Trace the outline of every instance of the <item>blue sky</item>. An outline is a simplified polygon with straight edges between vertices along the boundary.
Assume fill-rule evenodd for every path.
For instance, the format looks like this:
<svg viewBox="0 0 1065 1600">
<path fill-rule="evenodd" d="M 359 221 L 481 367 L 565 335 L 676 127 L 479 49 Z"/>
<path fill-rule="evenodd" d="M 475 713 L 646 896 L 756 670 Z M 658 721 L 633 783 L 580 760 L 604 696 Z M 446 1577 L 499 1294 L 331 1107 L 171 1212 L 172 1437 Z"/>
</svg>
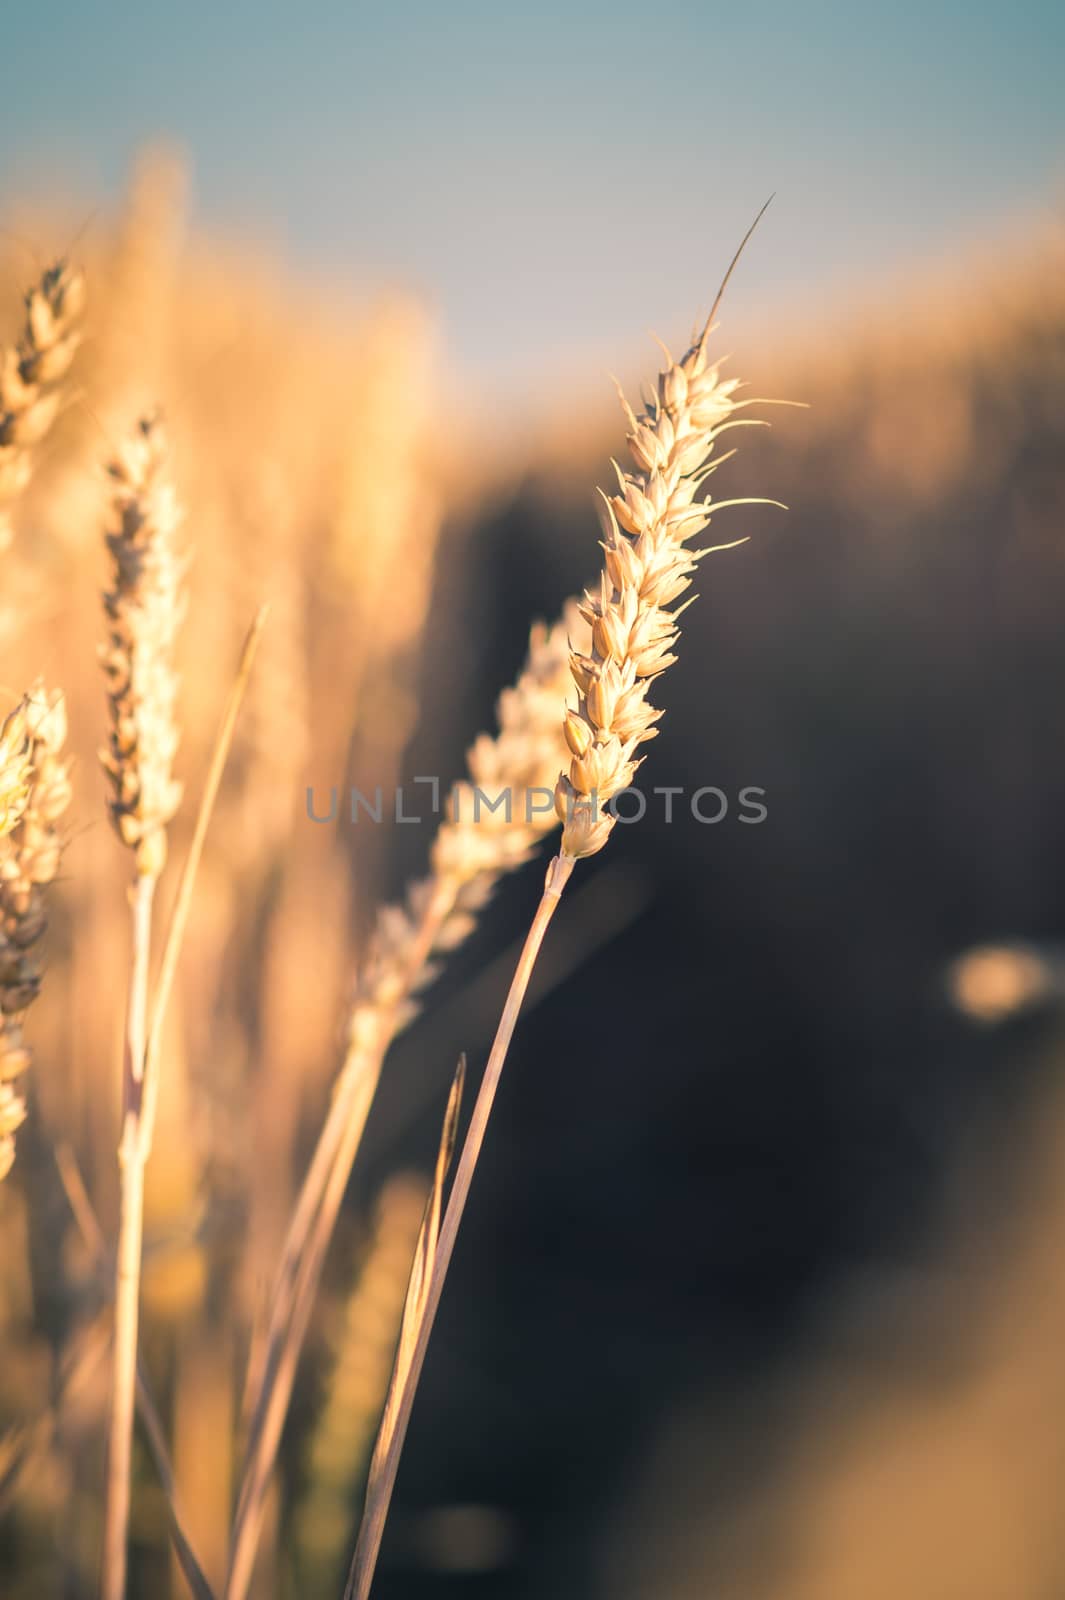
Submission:
<svg viewBox="0 0 1065 1600">
<path fill-rule="evenodd" d="M 205 224 L 263 241 L 297 269 L 362 283 L 397 278 L 426 292 L 440 311 L 450 360 L 487 386 L 521 386 L 579 358 L 623 349 L 649 325 L 682 337 L 763 198 L 778 193 L 731 301 L 740 316 L 825 304 L 859 277 L 890 274 L 967 238 L 984 240 L 1065 204 L 1065 8 L 1049 4 L 843 4 L 836 0 L 561 4 L 546 0 L 519 10 L 505 0 L 327 4 L 75 4 L 62 0 L 46 8 L 22 6 L 6 17 L 0 79 L 1 200 L 45 184 L 86 207 L 118 195 L 134 149 L 160 135 L 183 146 L 193 162 L 195 216 Z"/>
</svg>

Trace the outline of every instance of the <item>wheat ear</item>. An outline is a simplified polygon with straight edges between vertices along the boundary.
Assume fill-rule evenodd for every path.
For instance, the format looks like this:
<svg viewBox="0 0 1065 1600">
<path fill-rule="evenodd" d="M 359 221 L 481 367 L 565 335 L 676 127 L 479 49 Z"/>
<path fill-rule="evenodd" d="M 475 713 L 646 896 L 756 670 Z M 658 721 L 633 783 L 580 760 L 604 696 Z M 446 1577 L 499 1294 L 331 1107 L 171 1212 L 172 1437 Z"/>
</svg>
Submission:
<svg viewBox="0 0 1065 1600">
<path fill-rule="evenodd" d="M 115 1303 L 115 1343 L 106 1491 L 102 1593 L 105 1600 L 122 1600 L 125 1589 L 133 1420 L 135 1395 L 146 1145 L 143 1094 L 151 924 L 154 889 L 166 861 L 166 830 L 182 794 L 171 773 L 178 740 L 175 704 L 174 644 L 182 613 L 181 570 L 173 541 L 181 517 L 168 479 L 165 435 L 157 417 L 144 418 L 108 470 L 112 486 L 112 519 L 105 536 L 112 563 L 113 587 L 103 596 L 110 637 L 101 654 L 110 705 L 110 742 L 100 756 L 111 786 L 110 811 L 116 830 L 135 858 L 131 890 L 132 954 L 123 1069 L 123 1108 L 119 1160 L 121 1188 Z"/>
<path fill-rule="evenodd" d="M 603 808 L 630 783 L 636 769 L 635 749 L 653 735 L 660 712 L 646 702 L 648 684 L 676 659 L 671 652 L 679 633 L 675 613 L 667 610 L 689 587 L 696 562 L 708 551 L 692 552 L 686 542 L 707 526 L 713 511 L 735 503 L 696 498 L 716 463 L 708 461 L 718 437 L 736 422 L 735 380 L 721 381 L 719 368 L 707 359 L 717 301 L 700 335 L 678 364 L 671 357 L 641 418 L 622 399 L 634 471 L 618 469 L 619 493 L 604 498 L 604 566 L 597 589 L 586 593 L 581 613 L 592 628 L 591 649 L 573 652 L 571 666 L 578 707 L 565 713 L 564 730 L 572 759 L 555 784 L 556 811 L 563 826 L 561 850 L 548 867 L 544 889 L 510 987 L 474 1108 L 434 1252 L 413 1348 L 388 1405 L 395 1418 L 368 1489 L 360 1535 L 345 1600 L 367 1600 L 396 1471 L 428 1343 L 510 1041 L 543 939 L 577 860 L 603 848 L 615 821 Z"/>
<path fill-rule="evenodd" d="M 14 1133 L 25 1117 L 25 1104 L 14 1084 L 30 1063 L 30 1051 L 22 1036 L 21 1017 L 40 991 L 42 967 L 38 946 L 47 924 L 44 891 L 57 875 L 62 845 L 60 823 L 71 796 L 68 765 L 62 754 L 66 736 L 66 711 L 62 695 L 37 683 L 0 727 L 0 1181 L 6 1176 L 14 1160 Z"/>
<path fill-rule="evenodd" d="M 79 325 L 86 297 L 83 275 L 62 259 L 43 273 L 38 283 L 27 292 L 24 329 L 16 345 L 0 352 L 0 549 L 11 543 L 10 509 L 30 481 L 34 450 L 51 428 L 59 409 L 62 381 L 66 378 L 80 341 Z"/>
<path fill-rule="evenodd" d="M 567 625 L 533 628 L 525 667 L 516 684 L 499 697 L 497 736 L 481 735 L 468 752 L 469 783 L 457 785 L 433 845 L 430 876 L 411 887 L 405 905 L 381 910 L 368 957 L 357 978 L 346 1031 L 346 1051 L 327 1114 L 289 1224 L 268 1304 L 268 1323 L 246 1387 L 250 1421 L 231 1549 L 226 1600 L 243 1600 L 249 1584 L 267 1490 L 322 1267 L 389 1044 L 417 1011 L 416 995 L 436 973 L 431 959 L 456 947 L 468 934 L 500 875 L 521 865 L 558 822 L 548 802 L 565 749 L 558 720 L 569 683 Z M 491 802 L 510 792 L 510 810 L 475 806 L 475 787 Z"/>
</svg>

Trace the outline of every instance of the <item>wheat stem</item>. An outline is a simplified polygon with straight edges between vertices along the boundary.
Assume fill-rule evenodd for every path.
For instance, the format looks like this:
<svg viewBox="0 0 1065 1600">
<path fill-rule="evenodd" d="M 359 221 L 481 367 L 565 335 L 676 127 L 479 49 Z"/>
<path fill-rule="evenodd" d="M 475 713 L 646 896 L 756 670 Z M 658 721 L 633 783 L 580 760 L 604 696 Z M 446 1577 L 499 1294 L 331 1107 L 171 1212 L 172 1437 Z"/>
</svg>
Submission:
<svg viewBox="0 0 1065 1600">
<path fill-rule="evenodd" d="M 158 1061 L 165 1016 L 180 957 L 197 875 L 207 834 L 262 632 L 270 609 L 264 604 L 259 609 L 246 635 L 236 673 L 217 734 L 187 856 L 183 865 L 177 893 L 167 930 L 144 1048 L 144 1112 L 142 1124 L 142 1139 L 145 1161 L 150 1153 L 158 1094 Z"/>
<path fill-rule="evenodd" d="M 145 1153 L 142 1135 L 142 1091 L 147 1007 L 151 914 L 156 879 L 151 875 L 137 875 L 131 894 L 132 928 L 132 958 L 123 1071 L 123 1127 L 119 1153 L 121 1185 L 115 1304 L 115 1339 L 106 1492 L 101 1600 L 124 1600 L 126 1578 L 126 1560 L 131 1482 L 132 1427 L 135 1404 L 140 1277 L 143 1219 Z"/>
<path fill-rule="evenodd" d="M 176 1482 L 163 1425 L 154 1401 L 145 1371 L 138 1361 L 136 1376 L 136 1404 L 146 1438 L 166 1500 L 175 1550 L 188 1584 L 196 1600 L 213 1600 L 213 1594 L 188 1534 L 178 1505 Z M 66 1144 L 59 1144 L 54 1151 L 54 1157 L 66 1199 L 83 1240 L 101 1268 L 106 1268 L 108 1251 L 105 1239 L 72 1148 Z"/>
<path fill-rule="evenodd" d="M 531 925 L 504 1006 L 459 1159 L 433 1258 L 429 1285 L 410 1361 L 403 1375 L 401 1394 L 389 1403 L 395 1418 L 385 1454 L 371 1478 L 344 1600 L 367 1600 L 370 1590 L 415 1395 L 459 1229 L 508 1050 L 529 983 L 545 935 L 576 861 L 560 855 L 552 860 L 547 873 L 543 895 Z"/>
<path fill-rule="evenodd" d="M 315 1593 L 332 1592 L 332 1579 L 350 1557 L 346 1531 L 350 1506 L 366 1479 L 384 1406 L 390 1390 L 396 1353 L 407 1313 L 410 1265 L 421 1245 L 434 1202 L 435 1185 L 429 1188 L 420 1176 L 403 1172 L 388 1179 L 376 1201 L 370 1234 L 334 1337 L 330 1339 L 332 1367 L 304 1454 L 305 1490 L 298 1500 L 293 1517 L 296 1571 Z"/>
<path fill-rule="evenodd" d="M 243 1473 L 224 1600 L 243 1600 L 248 1592 L 264 1516 L 271 1474 L 277 1455 L 302 1346 L 308 1328 L 327 1246 L 376 1089 L 378 1073 L 355 1085 L 363 1090 L 349 1106 L 344 1142 L 329 1175 L 323 1210 L 328 1206 L 330 1221 L 323 1227 L 316 1224 L 298 1270 L 291 1297 L 290 1315 L 273 1350 L 268 1354 L 260 1400 L 253 1419 L 245 1468 Z"/>
<path fill-rule="evenodd" d="M 379 1049 L 350 1051 L 294 1212 L 280 1266 L 263 1353 L 260 1360 L 233 1534 L 225 1600 L 244 1600 L 251 1578 L 270 1479 L 280 1442 L 300 1354 L 309 1323 L 325 1257 L 377 1087 L 385 1051 L 394 1031 L 394 1018 L 382 1017 Z M 443 882 L 427 902 L 408 955 L 411 972 L 421 971 L 444 921 L 455 904 L 455 889 Z"/>
</svg>

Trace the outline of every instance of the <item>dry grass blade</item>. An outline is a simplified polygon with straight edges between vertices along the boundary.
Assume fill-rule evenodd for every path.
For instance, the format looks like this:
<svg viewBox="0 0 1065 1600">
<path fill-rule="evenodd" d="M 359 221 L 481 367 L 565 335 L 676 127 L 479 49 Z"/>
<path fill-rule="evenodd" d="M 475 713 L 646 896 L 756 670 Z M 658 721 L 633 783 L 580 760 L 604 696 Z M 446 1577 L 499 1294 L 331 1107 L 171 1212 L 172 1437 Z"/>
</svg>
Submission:
<svg viewBox="0 0 1065 1600">
<path fill-rule="evenodd" d="M 411 1266 L 424 1219 L 431 1181 L 409 1171 L 391 1175 L 379 1192 L 354 1278 L 328 1339 L 332 1360 L 319 1408 L 303 1451 L 302 1487 L 292 1513 L 293 1564 L 298 1583 L 312 1593 L 332 1594 L 350 1559 L 350 1509 L 356 1498 L 361 1500 L 391 1378 L 408 1289 Z"/>
<path fill-rule="evenodd" d="M 280 1306 L 275 1335 L 268 1343 L 258 1396 L 249 1425 L 245 1464 L 233 1528 L 229 1573 L 225 1593 L 226 1600 L 243 1600 L 250 1582 L 266 1504 L 267 1492 L 286 1417 L 300 1353 L 308 1328 L 327 1247 L 376 1088 L 379 1063 L 368 1063 L 343 1102 L 346 1114 L 339 1151 L 326 1178 L 325 1192 L 304 1250 L 297 1258 L 294 1278 Z"/>
<path fill-rule="evenodd" d="M 395 1363 L 371 1463 L 363 1518 L 345 1592 L 345 1600 L 354 1600 L 369 1593 L 397 1472 L 418 1373 L 416 1364 L 420 1335 L 427 1316 L 443 1211 L 443 1192 L 457 1141 L 458 1124 L 467 1060 L 461 1056 L 448 1100 L 433 1180 L 412 1265 Z"/>
<path fill-rule="evenodd" d="M 188 853 L 183 866 L 177 894 L 168 929 L 146 1039 L 143 1074 L 144 1092 L 142 1139 L 145 1157 L 150 1151 L 158 1091 L 158 1057 L 166 1011 L 178 965 L 198 870 L 209 825 L 260 639 L 268 614 L 268 607 L 264 605 L 258 611 L 245 639 L 236 674 L 217 735 Z"/>
<path fill-rule="evenodd" d="M 146 1438 L 160 1484 L 164 1492 L 174 1548 L 183 1573 L 195 1600 L 215 1600 L 215 1596 L 185 1530 L 178 1506 L 175 1477 L 166 1442 L 165 1432 L 149 1390 L 142 1364 L 137 1362 L 137 1406 Z"/>
</svg>

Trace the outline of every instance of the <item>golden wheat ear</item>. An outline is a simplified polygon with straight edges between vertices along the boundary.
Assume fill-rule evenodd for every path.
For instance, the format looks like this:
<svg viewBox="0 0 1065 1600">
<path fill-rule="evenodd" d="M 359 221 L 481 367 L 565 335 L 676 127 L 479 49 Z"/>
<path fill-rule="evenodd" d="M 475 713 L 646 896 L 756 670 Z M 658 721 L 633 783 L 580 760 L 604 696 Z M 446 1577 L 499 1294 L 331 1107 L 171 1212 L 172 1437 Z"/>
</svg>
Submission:
<svg viewBox="0 0 1065 1600">
<path fill-rule="evenodd" d="M 61 259 L 43 273 L 40 279 L 26 294 L 24 327 L 16 345 L 0 352 L 0 549 L 11 543 L 11 510 L 31 479 L 34 451 L 52 427 L 61 405 L 63 386 L 81 339 L 80 324 L 85 302 L 85 281 L 82 273 Z"/>
<path fill-rule="evenodd" d="M 26 1115 L 25 1102 L 16 1085 L 30 1063 L 31 1053 L 22 1035 L 22 1017 L 39 992 L 44 970 L 39 946 L 47 924 L 46 891 L 58 874 L 62 847 L 62 819 L 70 801 L 69 763 L 63 756 L 67 727 L 64 696 L 38 682 L 0 727 L 0 1181 L 8 1174 L 15 1158 L 14 1134 Z"/>
<path fill-rule="evenodd" d="M 631 783 L 638 766 L 638 746 L 656 736 L 661 710 L 648 703 L 649 687 L 676 659 L 680 615 L 692 599 L 678 603 L 690 588 L 698 563 L 712 549 L 692 550 L 688 542 L 709 526 L 713 514 L 738 502 L 716 502 L 701 491 L 715 465 L 715 443 L 725 431 L 738 425 L 737 379 L 722 380 L 719 365 L 709 362 L 705 328 L 679 363 L 669 359 L 641 416 L 624 403 L 632 468 L 616 467 L 618 482 L 615 493 L 602 496 L 604 565 L 598 581 L 586 594 L 580 611 L 591 630 L 591 648 L 572 657 L 572 675 L 578 705 L 565 716 L 565 734 L 571 757 L 555 786 L 555 807 L 563 827 L 561 856 L 576 859 L 602 850 L 615 824 L 608 804 Z"/>
<path fill-rule="evenodd" d="M 107 469 L 111 487 L 110 519 L 105 536 L 112 564 L 112 585 L 103 598 L 109 638 L 99 654 L 107 685 L 110 714 L 110 739 L 100 758 L 111 786 L 110 815 L 121 840 L 135 852 L 137 875 L 157 880 L 166 861 L 166 826 L 180 805 L 181 787 L 173 778 L 172 765 L 179 741 L 176 711 L 177 678 L 174 663 L 176 640 L 184 609 L 181 588 L 183 569 L 174 541 L 182 517 L 169 476 L 166 435 L 158 415 L 143 418 Z"/>
</svg>

